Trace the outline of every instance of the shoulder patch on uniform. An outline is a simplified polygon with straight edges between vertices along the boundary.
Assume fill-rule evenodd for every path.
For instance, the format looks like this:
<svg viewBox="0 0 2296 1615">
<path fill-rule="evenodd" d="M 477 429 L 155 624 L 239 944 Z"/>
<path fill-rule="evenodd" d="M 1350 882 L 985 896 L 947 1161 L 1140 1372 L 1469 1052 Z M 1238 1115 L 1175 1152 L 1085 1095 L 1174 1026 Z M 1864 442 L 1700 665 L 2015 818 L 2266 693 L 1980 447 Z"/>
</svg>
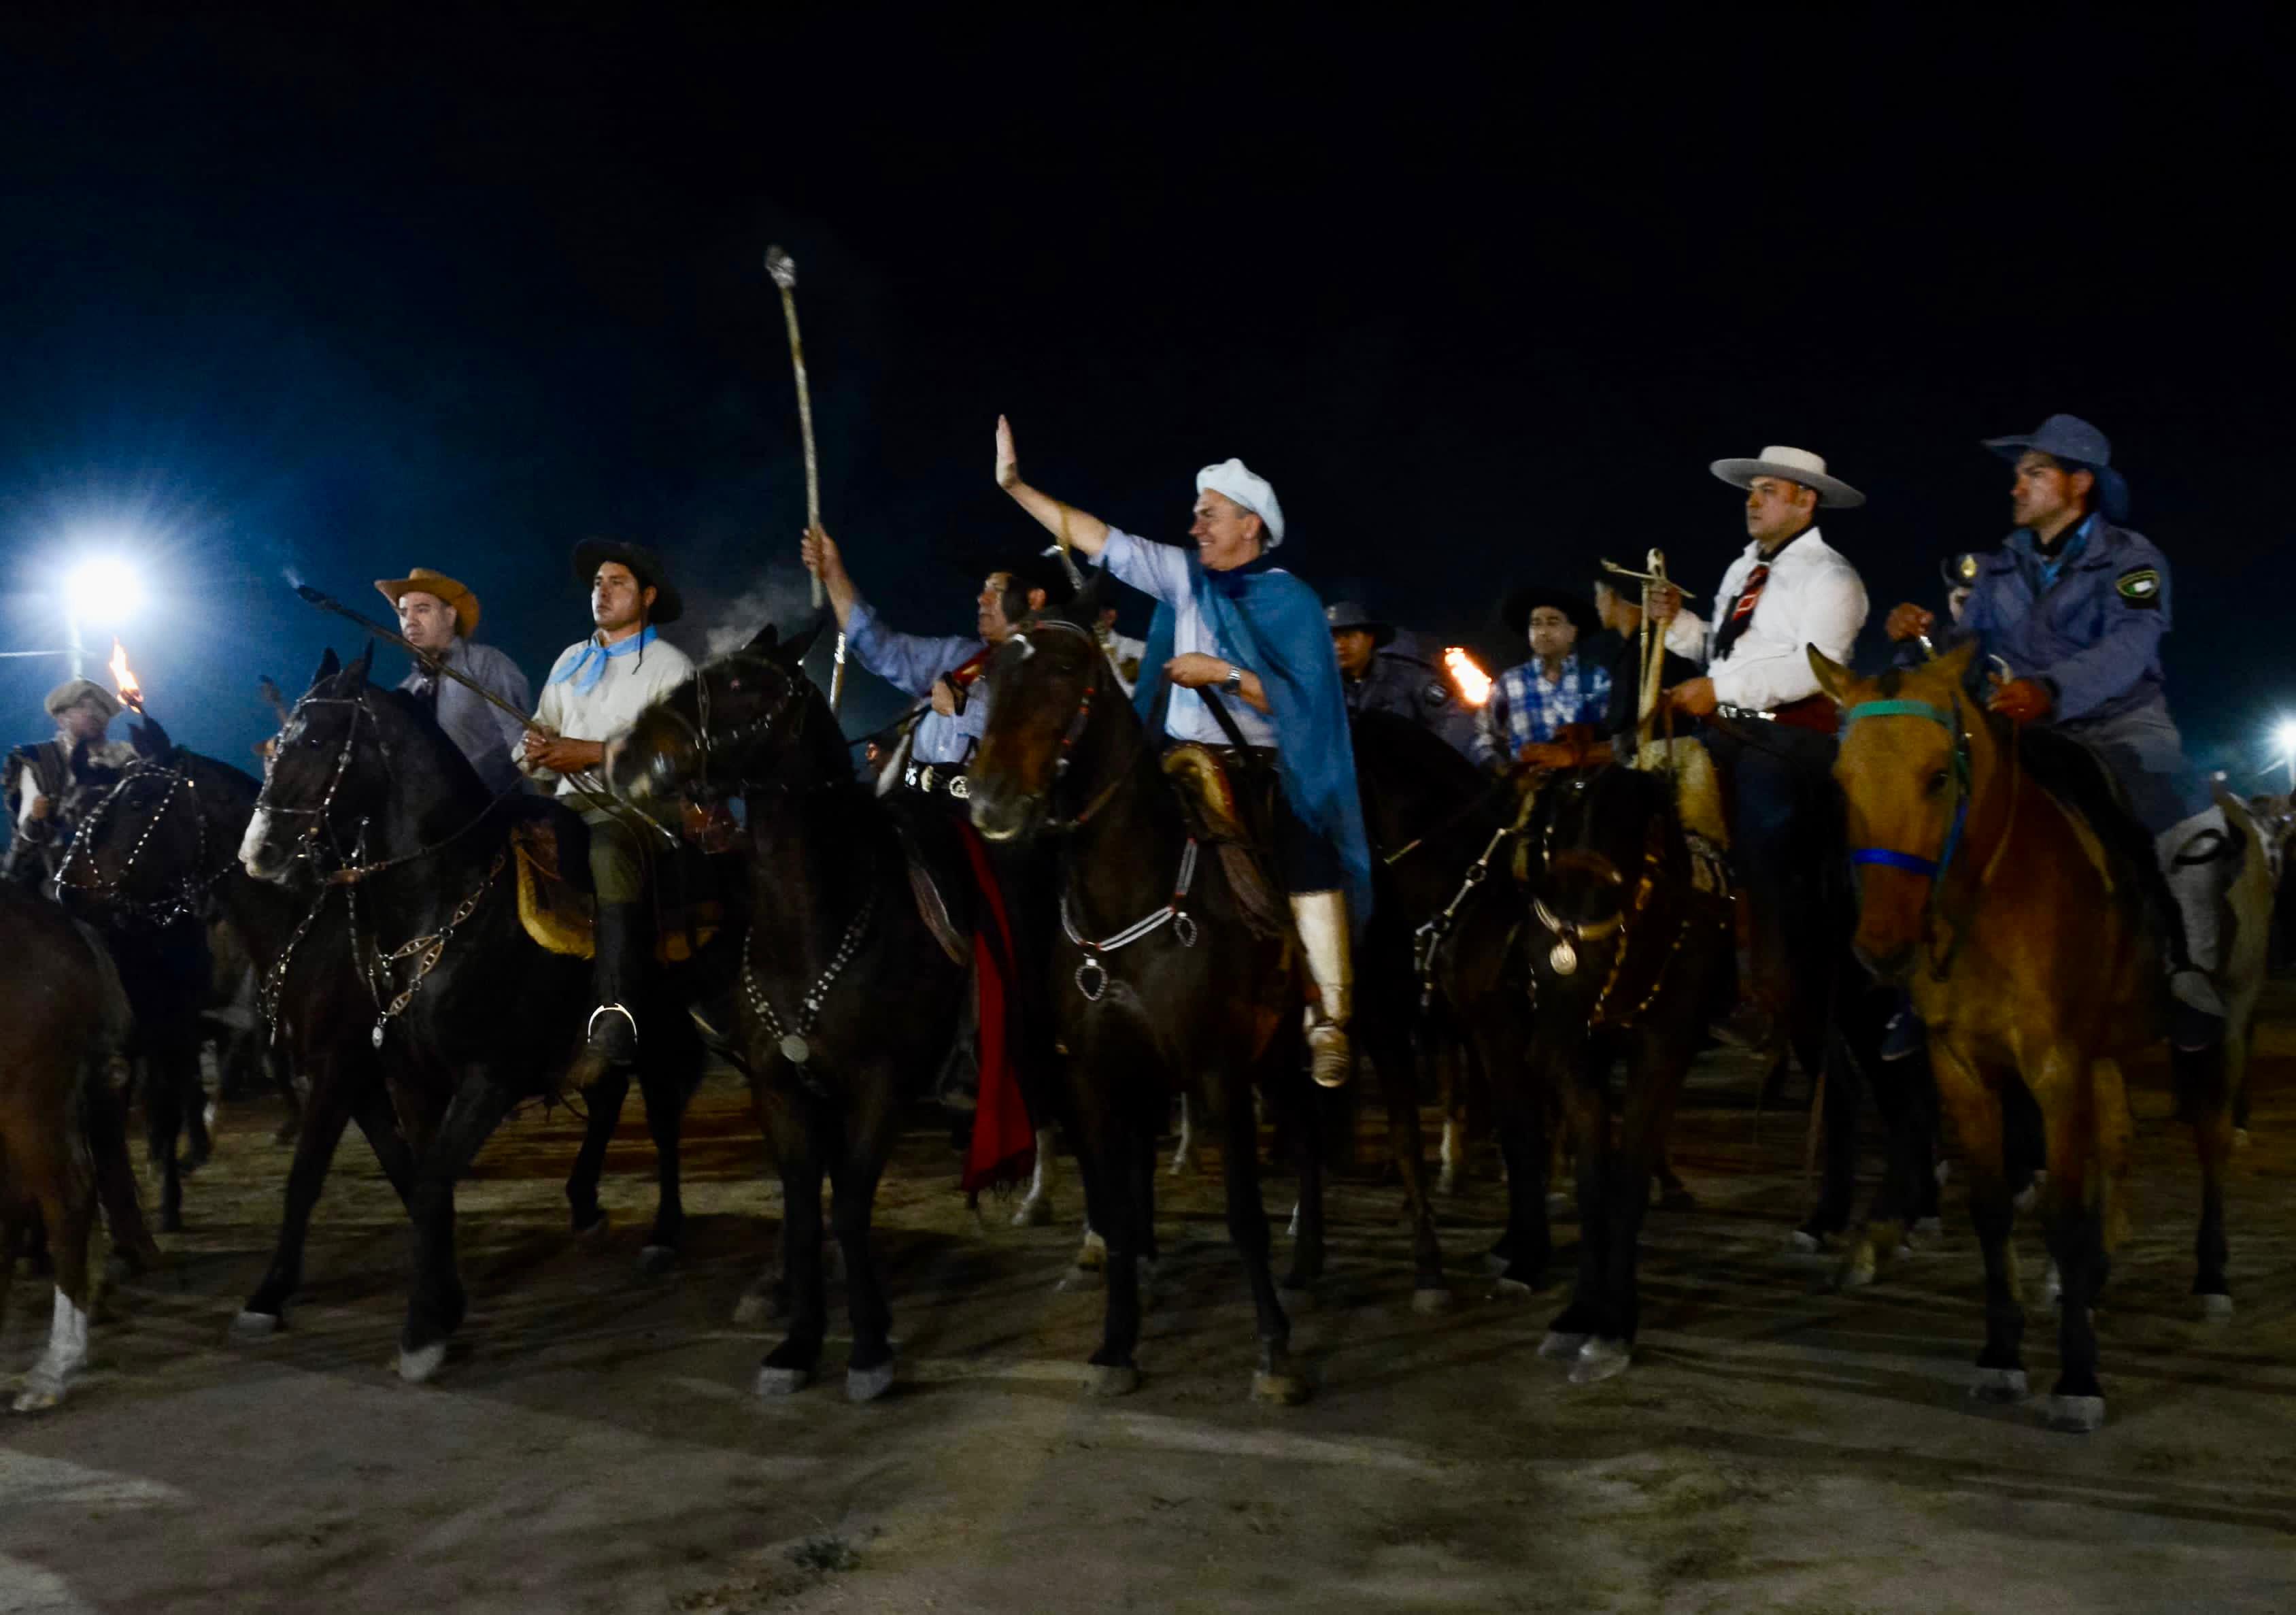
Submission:
<svg viewBox="0 0 2296 1615">
<path fill-rule="evenodd" d="M 1453 696 L 1449 685 L 1439 680 L 1429 681 L 1423 692 L 1423 698 L 1430 706 L 1441 706 L 1448 704 Z"/>
<path fill-rule="evenodd" d="M 2161 591 L 2161 576 L 2157 568 L 2141 567 L 2122 573 L 2115 581 L 2116 590 L 2125 602 L 2135 609 L 2158 609 Z"/>
</svg>

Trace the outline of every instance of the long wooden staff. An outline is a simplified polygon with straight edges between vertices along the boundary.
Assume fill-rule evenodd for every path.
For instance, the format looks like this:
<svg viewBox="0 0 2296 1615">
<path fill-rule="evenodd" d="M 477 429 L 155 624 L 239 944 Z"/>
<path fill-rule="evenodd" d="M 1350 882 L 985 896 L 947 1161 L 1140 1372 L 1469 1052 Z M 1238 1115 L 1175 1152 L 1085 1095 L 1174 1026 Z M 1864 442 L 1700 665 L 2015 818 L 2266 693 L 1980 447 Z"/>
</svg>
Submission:
<svg viewBox="0 0 2296 1615">
<path fill-rule="evenodd" d="M 806 476 L 808 531 L 818 530 L 821 521 L 817 456 L 807 371 L 795 301 L 797 273 L 793 260 L 780 246 L 767 248 L 764 268 L 780 292 L 795 380 Z M 841 625 L 835 641 L 829 700 L 833 715 L 840 709 L 847 658 L 847 636 Z M 817 573 L 811 581 L 811 604 L 817 612 L 824 603 L 824 588 Z"/>
</svg>

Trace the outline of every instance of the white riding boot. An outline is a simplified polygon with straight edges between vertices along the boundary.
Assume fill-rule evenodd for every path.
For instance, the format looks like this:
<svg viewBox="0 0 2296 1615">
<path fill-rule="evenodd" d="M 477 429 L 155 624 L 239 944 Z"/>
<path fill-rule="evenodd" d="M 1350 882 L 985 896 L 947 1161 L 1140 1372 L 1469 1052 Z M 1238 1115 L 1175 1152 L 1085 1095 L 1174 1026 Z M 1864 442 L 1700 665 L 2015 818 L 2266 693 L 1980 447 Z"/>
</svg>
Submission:
<svg viewBox="0 0 2296 1615">
<path fill-rule="evenodd" d="M 2215 804 L 2156 836 L 2156 853 L 2178 911 L 2184 934 L 2185 957 L 2172 968 L 2169 988 L 2177 1007 L 2177 1044 L 2187 1049 L 2210 1046 L 2220 1038 L 2226 1009 L 2212 977 L 2222 963 L 2221 911 L 2226 893 L 2237 867 L 2234 844 L 2222 807 Z"/>
<path fill-rule="evenodd" d="M 1346 1085 L 1353 1074 L 1353 1054 L 1347 1029 L 1352 1013 L 1353 981 L 1350 927 L 1344 892 L 1335 890 L 1292 894 L 1290 903 L 1309 972 L 1319 991 L 1321 1003 L 1307 1010 L 1307 1035 L 1313 1078 L 1323 1087 L 1335 1088 Z"/>
</svg>

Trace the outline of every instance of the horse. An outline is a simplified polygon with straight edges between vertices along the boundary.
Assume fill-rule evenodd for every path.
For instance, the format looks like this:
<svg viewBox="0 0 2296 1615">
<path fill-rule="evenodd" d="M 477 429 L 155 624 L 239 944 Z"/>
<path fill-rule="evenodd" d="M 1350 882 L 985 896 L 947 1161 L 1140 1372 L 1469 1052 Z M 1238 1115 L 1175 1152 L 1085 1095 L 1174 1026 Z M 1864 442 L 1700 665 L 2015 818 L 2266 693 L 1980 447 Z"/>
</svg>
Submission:
<svg viewBox="0 0 2296 1615">
<path fill-rule="evenodd" d="M 1154 1259 L 1154 1149 L 1175 1092 L 1185 1092 L 1198 1118 L 1221 1139 L 1228 1232 L 1242 1257 L 1255 1306 L 1259 1352 L 1252 1394 L 1261 1401 L 1298 1404 L 1309 1389 L 1290 1358 L 1289 1325 L 1271 1271 L 1269 1231 L 1258 1182 L 1254 1084 L 1275 1111 L 1293 1118 L 1300 1174 L 1299 1233 L 1285 1288 L 1305 1289 L 1321 1275 L 1324 1256 L 1321 1164 L 1301 1059 L 1303 987 L 1280 900 L 1240 847 L 1206 844 L 1148 743 L 1149 736 L 1092 634 L 1104 574 L 1098 574 L 1070 603 L 1030 617 L 989 662 L 990 715 L 970 774 L 972 824 L 992 843 L 1056 836 L 1061 935 L 1051 946 L 1049 989 L 1062 1060 L 1055 1104 L 1077 1155 L 1090 1226 L 1106 1241 L 1104 1329 L 1086 1383 L 1092 1395 L 1123 1395 L 1138 1385 L 1139 1261 Z"/>
<path fill-rule="evenodd" d="M 2021 1400 L 2027 1389 L 2010 1234 L 2014 1212 L 2004 1171 L 2003 1100 L 2021 1084 L 2038 1108 L 2046 1144 L 2042 1215 L 2061 1289 L 2059 1375 L 2045 1413 L 2053 1429 L 2087 1433 L 2102 1426 L 2105 1411 L 2093 1310 L 2126 1227 L 2129 1117 L 2122 1064 L 2159 1039 L 2157 939 L 2136 894 L 2145 888 L 2149 847 L 2120 861 L 2106 855 L 2098 829 L 2028 775 L 2019 736 L 1977 705 L 1964 688 L 1976 647 L 1967 644 L 1926 665 L 1863 680 L 1812 649 L 1811 666 L 1842 712 L 1845 734 L 1835 771 L 1846 795 L 1861 901 L 1855 945 L 1875 974 L 1905 985 L 1927 1026 L 1940 1097 L 1969 1159 L 1972 1219 L 1985 1256 L 1987 1328 L 1974 1392 L 1993 1400 Z M 2231 936 L 2218 985 L 2231 1013 L 2222 1050 L 2173 1062 L 2182 1100 L 2194 1118 L 2204 1182 L 2194 1288 L 2207 1315 L 2229 1314 L 2221 1181 L 2231 1147 L 2233 1100 L 2244 1076 L 2268 915 L 2268 877 L 2259 837 L 2251 830 L 2233 889 Z M 2232 802 L 2226 812 L 2236 826 L 2247 816 Z"/>
<path fill-rule="evenodd" d="M 460 750 L 412 696 L 369 682 L 373 644 L 346 667 L 329 650 L 280 735 L 241 845 L 241 861 L 256 878 L 287 884 L 307 859 L 325 885 L 345 887 L 343 939 L 368 994 L 352 1024 L 364 1020 L 415 1161 L 408 1210 L 415 1227 L 414 1272 L 398 1367 L 404 1380 L 422 1383 L 435 1375 L 467 1307 L 454 1248 L 454 1187 L 491 1133 L 521 1100 L 554 1100 L 580 1047 L 593 993 L 586 961 L 545 949 L 526 933 L 512 888 L 512 831 L 524 813 L 541 812 L 558 831 L 571 833 L 571 814 L 516 793 L 491 795 Z M 640 1265 L 657 1273 L 673 1261 L 684 1219 L 678 1190 L 678 1130 L 685 1102 L 702 1068 L 700 1038 L 677 1005 L 649 1006 L 636 1071 L 657 1154 L 659 1207 Z M 589 1087 L 592 1118 L 583 1159 L 603 1149 L 627 1088 L 627 1075 L 610 1068 Z"/>
<path fill-rule="evenodd" d="M 1502 1294 L 1538 1289 L 1552 1250 L 1545 1191 L 1547 1131 L 1545 1103 L 1524 1059 L 1531 1035 L 1530 1002 L 1508 939 L 1522 919 L 1522 905 L 1509 888 L 1505 864 L 1514 799 L 1439 737 L 1406 719 L 1374 712 L 1353 719 L 1354 753 L 1367 832 L 1374 849 L 1374 905 L 1358 958 L 1357 1035 L 1379 1077 L 1391 1145 L 1412 1226 L 1415 1311 L 1439 1312 L 1452 1302 L 1426 1180 L 1414 1057 L 1414 1039 L 1431 1048 L 1462 1044 L 1468 1060 L 1458 1075 L 1491 1105 L 1508 1174 L 1508 1226 L 1494 1254 Z M 1447 1094 L 1447 1120 L 1459 1100 Z"/>
<path fill-rule="evenodd" d="M 783 640 L 770 623 L 740 650 L 714 659 L 642 714 L 610 750 L 606 778 L 618 796 L 652 812 L 668 812 L 680 799 L 742 798 L 753 898 L 743 939 L 737 1014 L 749 1056 L 754 1108 L 784 1190 L 779 1294 L 788 1314 L 785 1336 L 765 1355 L 754 1383 L 758 1395 L 793 1394 L 814 1377 L 826 1334 L 821 1195 L 824 1175 L 834 1189 L 833 1231 L 843 1257 L 853 1340 L 845 1387 L 850 1401 L 882 1397 L 897 1377 L 890 1313 L 870 1242 L 873 1202 L 907 1105 L 931 1090 L 962 1017 L 969 971 L 929 927 L 912 891 L 908 861 L 890 810 L 856 775 L 834 715 L 801 666 L 818 629 Z"/>
<path fill-rule="evenodd" d="M 0 1023 L 8 1028 L 11 1053 L 0 1066 L 0 1320 L 4 1315 L 19 1248 L 30 1230 L 39 1230 L 54 1268 L 54 1298 L 49 1342 L 12 1403 L 20 1413 L 55 1406 L 86 1361 L 94 1275 L 89 1252 L 100 1203 L 116 1251 L 135 1269 L 157 1264 L 159 1257 L 138 1207 L 119 1101 L 109 1087 L 109 1054 L 123 1026 L 97 946 L 57 905 L 0 883 Z"/>
</svg>

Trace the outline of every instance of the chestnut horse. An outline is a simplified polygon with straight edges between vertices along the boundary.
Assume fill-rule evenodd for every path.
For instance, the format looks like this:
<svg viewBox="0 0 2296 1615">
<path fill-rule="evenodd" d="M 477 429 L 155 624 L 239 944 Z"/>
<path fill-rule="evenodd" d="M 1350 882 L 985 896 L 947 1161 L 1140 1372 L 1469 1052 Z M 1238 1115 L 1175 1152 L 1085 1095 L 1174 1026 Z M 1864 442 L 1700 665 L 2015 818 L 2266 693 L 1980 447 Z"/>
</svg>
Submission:
<svg viewBox="0 0 2296 1615">
<path fill-rule="evenodd" d="M 2021 1084 L 2042 1116 L 2047 1176 L 2043 1204 L 2047 1244 L 2061 1281 L 2060 1373 L 2046 1413 L 2053 1428 L 2094 1431 L 2104 1418 L 2093 1309 L 2125 1230 L 2129 1114 L 2121 1065 L 2159 1038 L 2160 947 L 2137 893 L 2148 876 L 2105 857 L 2095 830 L 2026 773 L 2020 741 L 1964 688 L 1975 648 L 1968 644 L 1925 666 L 1863 680 L 1811 649 L 1811 666 L 1843 713 L 1843 738 L 1834 773 L 1844 791 L 1860 898 L 1856 949 L 1876 975 L 1905 984 L 1926 1025 L 1939 1096 L 1969 1162 L 1972 1217 L 1986 1265 L 1987 1331 L 1974 1394 L 2021 1400 L 2027 1387 L 2010 1235 L 2013 1211 L 2003 1164 L 2003 1103 Z M 2226 1048 L 2210 1058 L 2176 1064 L 2181 1096 L 2194 1119 L 2205 1183 L 2195 1290 L 2212 1315 L 2227 1312 L 2221 1181 L 2230 1146 L 2233 1095 L 2243 1075 L 2270 896 L 2261 846 L 2251 832 L 2233 892 L 2234 938 L 2219 984 L 2232 1013 Z M 1886 1229 L 1877 1242 L 1893 1249 L 1897 1231 Z"/>
</svg>

